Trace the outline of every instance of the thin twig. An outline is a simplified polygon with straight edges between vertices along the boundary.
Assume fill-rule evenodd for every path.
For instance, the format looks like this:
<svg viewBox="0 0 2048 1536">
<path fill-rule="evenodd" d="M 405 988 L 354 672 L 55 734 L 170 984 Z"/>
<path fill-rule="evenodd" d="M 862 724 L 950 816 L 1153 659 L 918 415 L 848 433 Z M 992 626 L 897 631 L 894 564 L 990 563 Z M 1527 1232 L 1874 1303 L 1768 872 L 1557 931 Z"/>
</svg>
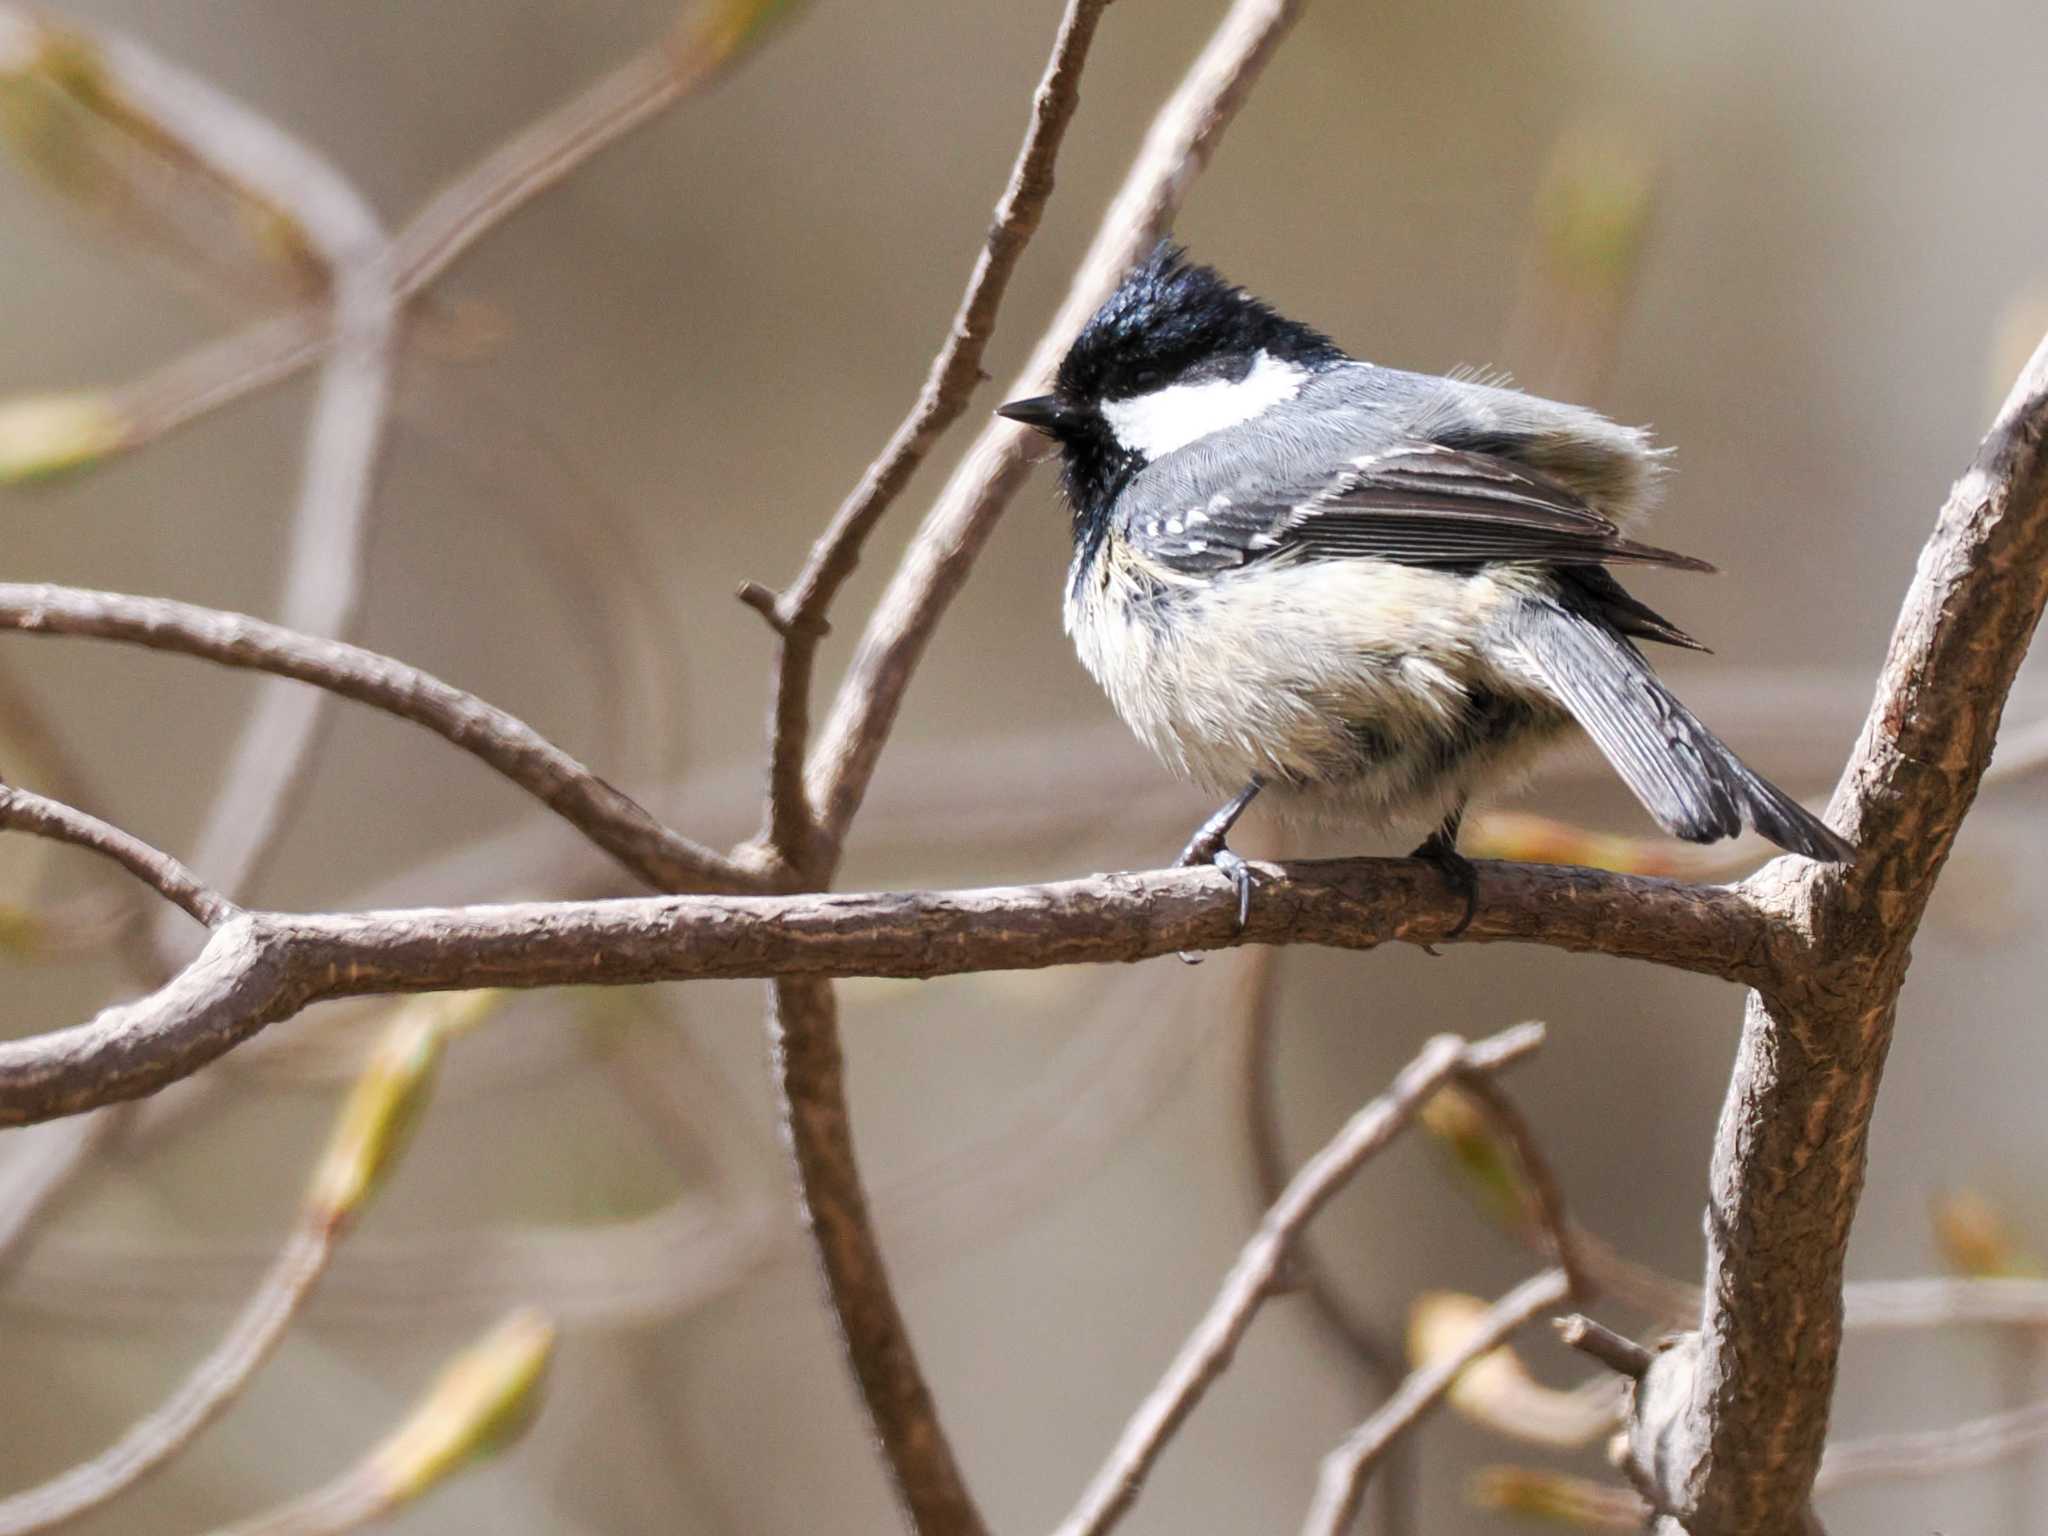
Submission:
<svg viewBox="0 0 2048 1536">
<path fill-rule="evenodd" d="M 1646 1372 L 1653 1357 L 1653 1352 L 1639 1343 L 1581 1314 L 1576 1314 L 1557 1321 L 1559 1336 L 1563 1343 L 1607 1365 L 1612 1371 L 1631 1379 L 1638 1379 Z"/>
<path fill-rule="evenodd" d="M 333 1256 L 335 1231 L 308 1224 L 295 1231 L 233 1326 L 168 1399 L 138 1422 L 108 1449 L 41 1485 L 0 1499 L 0 1536 L 19 1536 L 55 1528 L 107 1503 L 171 1459 L 233 1403 L 282 1338 Z"/>
<path fill-rule="evenodd" d="M 1497 1135 L 1503 1137 L 1512 1149 L 1525 1188 L 1533 1204 L 1534 1223 L 1554 1260 L 1570 1279 L 1573 1300 L 1586 1303 L 1597 1294 L 1597 1282 L 1582 1251 L 1578 1231 L 1567 1212 L 1560 1184 L 1532 1127 L 1511 1098 L 1483 1072 L 1466 1069 L 1457 1073 L 1457 1086 L 1477 1105 Z"/>
<path fill-rule="evenodd" d="M 2048 1329 L 2048 1279 L 1990 1277 L 1931 1277 L 1905 1280 L 1852 1282 L 1844 1288 L 1845 1326 L 1852 1329 L 1879 1331 L 1974 1325 Z"/>
<path fill-rule="evenodd" d="M 1940 1477 L 1993 1465 L 2048 1441 L 2048 1399 L 2007 1411 L 1970 1420 L 1946 1429 L 1878 1435 L 1833 1443 L 1826 1448 L 1815 1484 L 1815 1493 L 1829 1492 L 1853 1485 Z"/>
<path fill-rule="evenodd" d="M 288 216 L 328 273 L 332 339 L 312 411 L 279 611 L 286 625 L 315 634 L 345 638 L 359 613 L 374 480 L 389 402 L 398 307 L 385 233 L 371 205 L 331 163 L 267 118 L 122 36 L 98 33 L 94 39 L 100 63 L 124 101 L 210 167 Z M 274 684 L 261 692 L 234 748 L 194 846 L 196 863 L 214 871 L 226 891 L 246 889 L 262 867 L 305 780 L 329 698 Z"/>
<path fill-rule="evenodd" d="M 1417 1424 L 1446 1395 L 1464 1370 L 1499 1346 L 1530 1321 L 1564 1303 L 1571 1295 L 1571 1283 L 1563 1269 L 1552 1269 L 1530 1278 L 1495 1302 L 1459 1348 L 1413 1372 L 1390 1401 L 1328 1455 L 1322 1464 L 1316 1496 L 1302 1530 L 1304 1536 L 1342 1536 L 1355 1518 L 1366 1481 L 1391 1444 Z"/>
<path fill-rule="evenodd" d="M 502 1319 L 490 1333 L 452 1360 L 405 1418 L 355 1465 L 325 1485 L 260 1514 L 216 1531 L 213 1536 L 336 1536 L 381 1523 L 517 1435 L 531 1420 L 558 1330 L 553 1319 L 527 1306 Z"/>
<path fill-rule="evenodd" d="M 872 778 L 911 677 L 943 613 L 960 589 L 1002 511 L 1020 487 L 1036 453 L 1024 428 L 1001 421 L 984 430 L 940 494 L 874 612 L 807 767 L 806 782 L 827 844 L 841 843 Z M 1195 176 L 1205 166 L 1274 51 L 1303 8 L 1304 0 L 1235 0 L 1202 53 L 1157 116 L 1072 283 L 1059 312 L 1037 344 L 1014 392 L 1027 393 L 1041 385 L 1081 325 L 1125 271 L 1164 234 Z"/>
<path fill-rule="evenodd" d="M 417 297 L 487 233 L 591 159 L 717 75 L 713 60 L 683 58 L 665 42 L 649 46 L 498 148 L 436 192 L 391 242 L 390 293 L 400 306 Z M 299 310 L 265 320 L 196 349 L 119 391 L 131 425 L 128 446 L 138 446 L 296 373 L 325 356 L 340 334 L 324 314 Z"/>
<path fill-rule="evenodd" d="M 1431 1041 L 1382 1096 L 1365 1106 L 1295 1175 L 1227 1275 L 1214 1302 L 1122 1434 L 1113 1452 L 1058 1530 L 1058 1536 L 1103 1536 L 1134 1503 L 1153 1464 L 1209 1387 L 1227 1367 L 1261 1306 L 1275 1292 L 1290 1248 L 1300 1232 L 1373 1155 L 1390 1143 L 1440 1086 L 1463 1072 L 1495 1072 L 1529 1054 L 1542 1043 L 1540 1025 L 1523 1025 L 1474 1046 L 1452 1035 Z"/>
<path fill-rule="evenodd" d="M 1081 74 L 1107 0 L 1068 0 L 1045 70 L 1034 94 L 1031 119 L 949 330 L 912 407 L 815 544 L 798 579 L 774 606 L 771 620 L 781 640 L 774 696 L 767 839 L 786 861 L 816 878 L 809 852 L 814 819 L 804 786 L 804 765 L 809 746 L 809 696 L 817 649 L 831 601 L 858 563 L 866 536 L 903 491 L 944 432 L 958 419 L 983 376 L 981 366 L 1008 285 L 1052 193 L 1057 152 L 1079 104 Z"/>
<path fill-rule="evenodd" d="M 177 860 L 96 817 L 28 791 L 0 783 L 0 829 L 19 830 L 92 851 L 112 861 L 209 929 L 240 915 L 241 909 L 195 876 Z"/>
<path fill-rule="evenodd" d="M 1262 946 L 1244 952 L 1237 977 L 1244 990 L 1243 1062 L 1241 1107 L 1258 1211 L 1262 1213 L 1278 1201 L 1290 1174 L 1281 1137 L 1275 1075 L 1278 948 Z M 1282 1279 L 1309 1300 L 1319 1325 L 1357 1361 L 1370 1383 L 1372 1403 L 1382 1402 L 1400 1383 L 1406 1368 L 1401 1345 L 1346 1298 L 1308 1232 L 1302 1232 L 1292 1246 Z M 1383 1536 L 1404 1536 L 1414 1528 L 1413 1459 L 1396 1453 L 1379 1484 L 1378 1519 Z"/>
<path fill-rule="evenodd" d="M 485 158 L 433 194 L 394 240 L 398 294 L 409 299 L 437 280 L 484 235 L 602 151 L 659 115 L 706 78 L 707 58 L 688 65 L 665 42 L 650 45 L 558 107 L 493 149 Z"/>
<path fill-rule="evenodd" d="M 73 635 L 115 640 L 276 674 L 376 708 L 422 726 L 484 762 L 537 798 L 656 889 L 671 891 L 746 889 L 759 883 L 752 875 L 714 850 L 681 836 L 515 717 L 404 663 L 346 643 L 303 634 L 246 616 L 158 599 L 39 585 L 0 584 L 0 628 L 44 635 Z"/>
</svg>

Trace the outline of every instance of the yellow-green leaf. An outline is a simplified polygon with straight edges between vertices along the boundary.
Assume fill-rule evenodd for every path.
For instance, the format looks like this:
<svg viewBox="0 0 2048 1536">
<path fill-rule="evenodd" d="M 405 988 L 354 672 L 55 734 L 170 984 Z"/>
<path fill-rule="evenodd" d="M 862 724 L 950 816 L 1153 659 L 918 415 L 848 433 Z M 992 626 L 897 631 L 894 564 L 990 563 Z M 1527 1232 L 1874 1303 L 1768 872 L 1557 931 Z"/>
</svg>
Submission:
<svg viewBox="0 0 2048 1536">
<path fill-rule="evenodd" d="M 538 1407 L 539 1393 L 558 1333 L 551 1319 L 535 1309 L 522 1309 L 507 1316 L 487 1336 L 450 1362 L 406 1421 L 372 1453 L 366 1465 L 370 1476 L 393 1506 L 416 1499 L 471 1459 L 499 1451 L 523 1434 Z"/>
<path fill-rule="evenodd" d="M 48 476 L 86 465 L 124 446 L 130 430 L 129 423 L 111 396 L 102 392 L 77 392 L 19 396 L 0 401 L 0 485 Z"/>
<path fill-rule="evenodd" d="M 1451 1388 L 1447 1399 L 1460 1416 L 1520 1442 L 1564 1450 L 1583 1448 L 1611 1433 L 1618 1423 L 1624 1387 L 1620 1378 L 1604 1373 L 1586 1386 L 1568 1391 L 1547 1387 L 1530 1375 L 1511 1345 L 1501 1345 L 1464 1368 Z M 1477 1297 L 1448 1292 L 1428 1292 L 1419 1297 L 1411 1309 L 1408 1340 L 1411 1363 L 1420 1367 L 1448 1358 L 1463 1348 L 1483 1324 L 1489 1307 Z"/>
<path fill-rule="evenodd" d="M 806 0 L 697 0 L 685 5 L 677 30 L 680 57 L 704 67 L 723 65 L 763 39 L 774 26 L 786 20 L 802 7 Z"/>
<path fill-rule="evenodd" d="M 1482 1111 L 1470 1097 L 1454 1086 L 1441 1089 L 1423 1107 L 1419 1119 L 1448 1160 L 1453 1177 L 1489 1218 L 1513 1229 L 1528 1223 L 1535 1204 L 1525 1185 L 1511 1148 L 1496 1136 Z"/>
<path fill-rule="evenodd" d="M 1642 1531 L 1649 1510 L 1633 1489 L 1532 1467 L 1497 1465 L 1480 1469 L 1467 1485 L 1467 1501 L 1481 1509 L 1578 1529 Z"/>
</svg>

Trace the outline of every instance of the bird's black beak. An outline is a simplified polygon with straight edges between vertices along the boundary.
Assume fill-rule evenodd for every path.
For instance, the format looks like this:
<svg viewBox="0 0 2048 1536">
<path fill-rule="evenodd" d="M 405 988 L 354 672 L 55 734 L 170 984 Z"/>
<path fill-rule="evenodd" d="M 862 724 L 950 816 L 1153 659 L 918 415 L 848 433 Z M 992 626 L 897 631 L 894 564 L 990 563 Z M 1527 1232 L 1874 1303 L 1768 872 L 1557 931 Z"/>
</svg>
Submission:
<svg viewBox="0 0 2048 1536">
<path fill-rule="evenodd" d="M 1020 423 L 1048 435 L 1056 435 L 1059 428 L 1070 419 L 1070 413 L 1055 395 L 1045 395 L 1014 400 L 998 407 L 994 414 Z"/>
</svg>

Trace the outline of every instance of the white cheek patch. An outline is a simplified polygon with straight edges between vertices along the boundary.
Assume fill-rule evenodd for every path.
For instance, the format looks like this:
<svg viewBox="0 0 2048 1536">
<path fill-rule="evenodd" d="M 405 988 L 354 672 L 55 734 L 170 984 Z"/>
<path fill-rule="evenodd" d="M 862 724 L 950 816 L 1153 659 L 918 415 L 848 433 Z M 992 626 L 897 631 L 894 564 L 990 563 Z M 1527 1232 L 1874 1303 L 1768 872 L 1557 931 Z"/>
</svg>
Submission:
<svg viewBox="0 0 2048 1536">
<path fill-rule="evenodd" d="M 1103 402 L 1101 412 L 1121 446 L 1153 460 L 1208 435 L 1252 420 L 1273 406 L 1293 398 L 1309 377 L 1309 370 L 1260 351 L 1245 378 L 1174 385 L 1130 399 Z"/>
</svg>

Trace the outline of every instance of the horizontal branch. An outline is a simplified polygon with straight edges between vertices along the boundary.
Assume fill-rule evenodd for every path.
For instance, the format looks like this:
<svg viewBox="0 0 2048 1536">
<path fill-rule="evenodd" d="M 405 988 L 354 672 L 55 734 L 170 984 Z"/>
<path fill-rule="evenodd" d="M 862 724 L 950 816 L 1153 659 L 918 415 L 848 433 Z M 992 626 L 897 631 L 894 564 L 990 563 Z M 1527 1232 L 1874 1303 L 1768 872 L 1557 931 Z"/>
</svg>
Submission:
<svg viewBox="0 0 2048 1536">
<path fill-rule="evenodd" d="M 1260 882 L 1248 925 L 1238 930 L 1231 881 L 1213 868 L 1102 875 L 1050 884 L 934 892 L 679 897 L 404 910 L 348 915 L 249 914 L 222 925 L 195 961 L 165 988 L 72 1028 L 0 1045 L 0 1125 L 45 1120 L 158 1091 L 312 1002 L 339 997 L 480 987 L 532 987 L 795 976 L 935 976 L 1153 958 L 1250 942 L 1355 948 L 1448 942 L 1466 909 L 1431 867 L 1410 859 L 1256 864 Z M 1774 920 L 1740 888 L 1696 887 L 1582 869 L 1480 863 L 1477 918 L 1456 942 L 1524 942 L 1666 964 L 1750 985 L 1771 979 Z"/>
<path fill-rule="evenodd" d="M 244 615 L 167 600 L 40 584 L 0 583 L 0 631 L 108 639 L 294 679 L 415 723 L 476 757 L 537 798 L 650 885 L 666 891 L 749 888 L 755 879 L 718 852 L 679 835 L 521 720 L 413 666 L 354 645 L 302 633 Z"/>
</svg>

